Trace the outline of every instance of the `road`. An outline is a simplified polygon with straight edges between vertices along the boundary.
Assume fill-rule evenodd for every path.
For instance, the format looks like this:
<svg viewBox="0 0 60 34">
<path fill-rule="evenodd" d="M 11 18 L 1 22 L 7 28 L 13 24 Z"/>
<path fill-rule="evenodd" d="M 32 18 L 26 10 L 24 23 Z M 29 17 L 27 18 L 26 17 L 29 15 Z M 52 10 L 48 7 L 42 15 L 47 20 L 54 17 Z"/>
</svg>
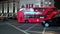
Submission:
<svg viewBox="0 0 60 34">
<path fill-rule="evenodd" d="M 0 20 L 0 34 L 59 34 L 60 32 L 60 27 L 47 27 L 49 28 L 44 27 L 40 24 L 31 24 L 27 23 L 29 24 L 23 23 L 25 24 L 19 23 L 15 20 L 10 20 L 2 22 Z"/>
</svg>

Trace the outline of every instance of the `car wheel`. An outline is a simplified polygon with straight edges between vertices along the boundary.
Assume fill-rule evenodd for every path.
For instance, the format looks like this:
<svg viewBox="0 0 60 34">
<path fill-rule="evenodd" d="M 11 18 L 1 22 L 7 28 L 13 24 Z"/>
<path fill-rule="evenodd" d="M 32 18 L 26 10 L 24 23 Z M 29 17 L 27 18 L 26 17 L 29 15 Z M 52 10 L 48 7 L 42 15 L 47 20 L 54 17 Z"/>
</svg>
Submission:
<svg viewBox="0 0 60 34">
<path fill-rule="evenodd" d="M 25 20 L 25 23 L 29 23 L 29 21 L 27 20 Z"/>
</svg>

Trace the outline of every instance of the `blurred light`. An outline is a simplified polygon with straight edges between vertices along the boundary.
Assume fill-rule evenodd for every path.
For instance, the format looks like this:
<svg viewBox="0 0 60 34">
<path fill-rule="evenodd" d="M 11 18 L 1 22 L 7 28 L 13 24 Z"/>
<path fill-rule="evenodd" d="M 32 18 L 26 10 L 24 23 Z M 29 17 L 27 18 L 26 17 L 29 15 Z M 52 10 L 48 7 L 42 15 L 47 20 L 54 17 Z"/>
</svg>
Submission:
<svg viewBox="0 0 60 34">
<path fill-rule="evenodd" d="M 45 2 L 45 4 L 51 4 L 51 2 Z"/>
<path fill-rule="evenodd" d="M 51 4 L 51 2 L 48 3 Z"/>
</svg>

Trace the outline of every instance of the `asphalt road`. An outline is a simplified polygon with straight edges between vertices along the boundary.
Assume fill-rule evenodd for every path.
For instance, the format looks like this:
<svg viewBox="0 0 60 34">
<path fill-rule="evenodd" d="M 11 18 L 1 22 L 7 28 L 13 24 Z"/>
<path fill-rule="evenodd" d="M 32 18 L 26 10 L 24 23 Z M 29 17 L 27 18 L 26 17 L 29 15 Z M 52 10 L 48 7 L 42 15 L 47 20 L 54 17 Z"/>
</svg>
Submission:
<svg viewBox="0 0 60 34">
<path fill-rule="evenodd" d="M 59 34 L 60 32 L 60 27 L 47 27 L 49 28 L 44 27 L 40 24 L 28 24 L 30 23 L 27 24 L 23 23 L 25 24 L 19 23 L 15 20 L 9 20 L 7 21 L 3 21 L 5 22 L 0 21 L 0 34 Z"/>
</svg>

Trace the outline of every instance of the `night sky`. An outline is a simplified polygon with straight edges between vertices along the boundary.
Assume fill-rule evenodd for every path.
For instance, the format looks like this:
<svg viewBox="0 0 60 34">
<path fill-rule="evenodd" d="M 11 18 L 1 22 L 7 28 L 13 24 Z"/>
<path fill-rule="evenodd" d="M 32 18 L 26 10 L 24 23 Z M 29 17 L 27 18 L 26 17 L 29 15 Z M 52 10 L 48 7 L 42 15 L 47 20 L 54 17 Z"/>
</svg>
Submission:
<svg viewBox="0 0 60 34">
<path fill-rule="evenodd" d="M 0 0 L 1 1 L 8 1 L 6 0 Z"/>
<path fill-rule="evenodd" d="M 55 0 L 55 7 L 59 9 L 60 9 L 60 0 Z"/>
</svg>

